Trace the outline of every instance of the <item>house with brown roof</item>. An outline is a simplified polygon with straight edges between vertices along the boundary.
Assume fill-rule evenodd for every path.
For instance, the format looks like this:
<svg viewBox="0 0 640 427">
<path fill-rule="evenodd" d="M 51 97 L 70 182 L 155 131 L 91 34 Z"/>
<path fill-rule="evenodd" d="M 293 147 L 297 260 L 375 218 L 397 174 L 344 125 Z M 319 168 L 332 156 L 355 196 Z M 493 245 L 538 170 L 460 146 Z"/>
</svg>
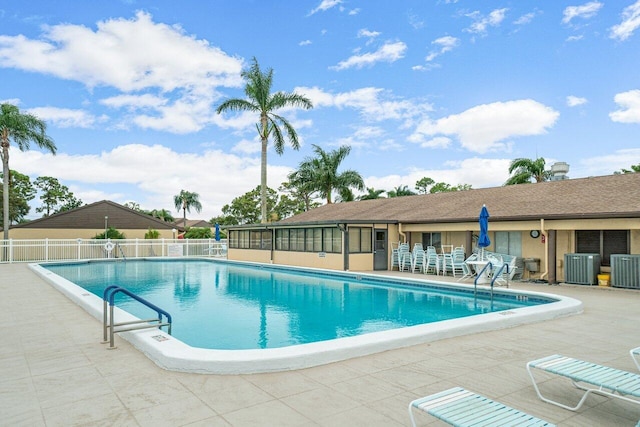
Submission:
<svg viewBox="0 0 640 427">
<path fill-rule="evenodd" d="M 478 214 L 485 204 L 490 212 L 489 229 L 491 244 L 488 250 L 521 258 L 539 267 L 526 269 L 523 278 L 540 279 L 554 283 L 565 279 L 565 254 L 595 253 L 600 255 L 599 271 L 609 272 L 612 254 L 640 254 L 640 173 L 635 173 L 555 181 L 392 198 L 328 204 L 275 223 L 229 226 L 229 259 L 344 270 L 367 271 L 391 269 L 390 258 L 392 247 L 400 242 L 435 246 L 446 245 L 463 246 L 468 256 L 474 248 L 479 231 Z"/>
<path fill-rule="evenodd" d="M 73 238 L 91 239 L 98 234 L 104 233 L 106 228 L 113 227 L 124 234 L 127 239 L 143 238 L 149 228 L 159 231 L 159 238 L 175 238 L 178 232 L 182 232 L 183 228 L 172 223 L 163 221 L 111 201 L 103 200 L 74 209 L 24 223 L 10 226 L 9 237 L 13 239 L 35 239 L 54 238 L 58 239 Z"/>
</svg>

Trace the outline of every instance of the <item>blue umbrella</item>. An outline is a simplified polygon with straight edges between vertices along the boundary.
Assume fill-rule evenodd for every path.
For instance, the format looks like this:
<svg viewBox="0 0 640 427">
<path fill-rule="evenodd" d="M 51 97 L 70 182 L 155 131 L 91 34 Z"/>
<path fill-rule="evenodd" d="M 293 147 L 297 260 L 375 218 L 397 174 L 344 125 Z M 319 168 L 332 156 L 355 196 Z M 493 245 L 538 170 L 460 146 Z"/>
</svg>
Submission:
<svg viewBox="0 0 640 427">
<path fill-rule="evenodd" d="M 220 241 L 220 227 L 218 223 L 216 223 L 215 226 L 215 239 L 216 241 Z"/>
<path fill-rule="evenodd" d="M 480 232 L 477 244 L 478 247 L 483 248 L 488 247 L 491 243 L 490 239 L 488 235 L 488 228 L 489 212 L 484 204 L 480 212 L 479 218 Z"/>
</svg>

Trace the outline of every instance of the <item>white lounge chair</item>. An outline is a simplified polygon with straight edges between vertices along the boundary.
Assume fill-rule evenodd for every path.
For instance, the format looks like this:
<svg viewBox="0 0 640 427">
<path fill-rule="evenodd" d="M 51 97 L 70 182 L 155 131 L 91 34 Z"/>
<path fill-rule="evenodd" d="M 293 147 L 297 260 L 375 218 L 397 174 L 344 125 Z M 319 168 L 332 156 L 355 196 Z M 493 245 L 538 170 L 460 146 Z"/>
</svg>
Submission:
<svg viewBox="0 0 640 427">
<path fill-rule="evenodd" d="M 526 366 L 534 387 L 539 398 L 544 401 L 575 412 L 580 409 L 590 393 L 621 399 L 628 402 L 640 405 L 640 375 L 617 369 L 560 355 L 554 355 L 528 362 Z M 533 374 L 534 369 L 569 379 L 575 387 L 585 392 L 577 404 L 572 407 L 551 399 L 542 395 Z"/>
<path fill-rule="evenodd" d="M 423 411 L 453 426 L 489 426 L 496 427 L 529 426 L 534 427 L 555 425 L 475 393 L 466 390 L 460 387 L 456 387 L 445 391 L 417 399 L 410 403 L 408 408 L 412 426 L 416 426 L 412 408 Z"/>
<path fill-rule="evenodd" d="M 638 347 L 630 350 L 630 354 L 635 364 L 640 371 L 640 347 Z"/>
</svg>

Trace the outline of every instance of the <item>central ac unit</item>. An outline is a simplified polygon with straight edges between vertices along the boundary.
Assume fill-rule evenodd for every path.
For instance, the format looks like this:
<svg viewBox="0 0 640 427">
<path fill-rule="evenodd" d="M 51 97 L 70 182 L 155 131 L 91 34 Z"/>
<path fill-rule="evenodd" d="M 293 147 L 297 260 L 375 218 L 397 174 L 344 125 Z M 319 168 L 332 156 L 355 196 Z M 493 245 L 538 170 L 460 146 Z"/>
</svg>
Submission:
<svg viewBox="0 0 640 427">
<path fill-rule="evenodd" d="M 640 289 L 640 255 L 611 254 L 611 283 L 613 287 L 630 288 Z"/>
<path fill-rule="evenodd" d="M 572 254 L 565 254 L 565 282 L 567 283 L 587 285 L 593 285 L 597 284 L 597 276 L 599 272 L 601 260 L 600 254 L 594 253 L 576 253 Z"/>
</svg>

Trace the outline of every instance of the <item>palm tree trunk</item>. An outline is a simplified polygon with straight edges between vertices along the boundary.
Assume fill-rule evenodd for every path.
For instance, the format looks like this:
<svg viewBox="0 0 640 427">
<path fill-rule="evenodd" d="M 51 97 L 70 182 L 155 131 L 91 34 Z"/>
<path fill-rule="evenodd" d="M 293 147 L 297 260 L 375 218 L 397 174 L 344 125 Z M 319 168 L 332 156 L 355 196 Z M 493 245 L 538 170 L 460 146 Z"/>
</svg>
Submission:
<svg viewBox="0 0 640 427">
<path fill-rule="evenodd" d="M 261 134 L 261 186 L 260 194 L 261 206 L 261 223 L 268 223 L 267 216 L 267 151 L 268 139 L 266 131 L 267 127 L 267 123 L 266 116 L 261 118 L 262 131 Z"/>
<path fill-rule="evenodd" d="M 8 131 L 4 129 L 1 136 L 2 155 L 3 173 L 3 236 L 4 240 L 8 240 L 9 236 L 9 181 L 10 176 L 9 167 L 9 150 Z"/>
</svg>

